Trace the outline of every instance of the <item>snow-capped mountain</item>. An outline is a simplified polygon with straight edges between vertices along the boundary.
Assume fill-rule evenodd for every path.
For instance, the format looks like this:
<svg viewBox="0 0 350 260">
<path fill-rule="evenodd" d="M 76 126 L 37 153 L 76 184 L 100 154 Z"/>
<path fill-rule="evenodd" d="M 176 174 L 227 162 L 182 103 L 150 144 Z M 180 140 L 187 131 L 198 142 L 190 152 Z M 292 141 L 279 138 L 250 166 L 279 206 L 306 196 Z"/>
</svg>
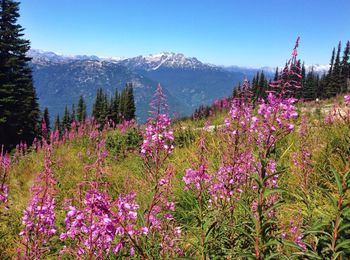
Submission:
<svg viewBox="0 0 350 260">
<path fill-rule="evenodd" d="M 127 82 L 133 82 L 135 89 L 135 97 L 138 117 L 143 121 L 147 116 L 147 108 L 155 87 L 161 83 L 169 99 L 171 111 L 177 111 L 179 115 L 188 115 L 197 107 L 202 104 L 210 104 L 216 99 L 231 95 L 233 87 L 246 78 L 252 79 L 257 71 L 264 70 L 266 77 L 272 77 L 276 69 L 271 67 L 255 68 L 249 68 L 237 66 L 226 67 L 213 65 L 204 63 L 193 57 L 187 57 L 183 54 L 170 52 L 165 52 L 129 58 L 113 58 L 84 55 L 61 55 L 57 53 L 32 49 L 27 53 L 32 58 L 33 76 L 41 107 L 48 107 L 52 116 L 63 112 L 65 105 L 76 103 L 80 95 L 84 97 L 90 109 L 93 102 L 97 88 L 101 87 L 111 96 L 116 89 L 122 89 Z M 328 65 L 315 65 L 306 67 L 308 71 L 312 69 L 320 74 L 328 70 Z"/>
<path fill-rule="evenodd" d="M 229 72 L 217 66 L 205 64 L 195 58 L 189 58 L 182 54 L 168 52 L 131 58 L 111 58 L 81 55 L 70 56 L 38 50 L 32 50 L 27 54 L 32 58 L 33 76 L 41 107 L 48 106 L 52 116 L 63 112 L 65 104 L 69 106 L 78 100 L 80 94 L 84 96 L 90 108 L 97 88 L 102 87 L 111 96 L 115 89 L 122 89 L 127 82 L 132 82 L 135 88 L 135 97 L 138 117 L 142 120 L 146 119 L 149 101 L 157 84 L 161 83 L 169 99 L 170 110 L 181 116 L 188 115 L 201 104 L 211 104 L 215 99 L 230 95 L 234 85 L 243 79 L 244 75 L 238 72 Z"/>
<path fill-rule="evenodd" d="M 49 64 L 55 63 L 53 64 L 64 63 L 69 62 L 73 60 L 94 60 L 98 61 L 102 60 L 99 57 L 92 55 L 91 56 L 87 55 L 62 55 L 58 53 L 36 49 L 30 49 L 27 54 L 28 56 L 32 58 L 32 63 L 39 65 L 45 65 L 51 63 Z"/>
<path fill-rule="evenodd" d="M 164 52 L 142 56 L 142 55 L 130 58 L 112 57 L 101 57 L 93 55 L 63 55 L 53 52 L 36 49 L 32 49 L 27 52 L 29 57 L 32 57 L 32 62 L 36 64 L 61 63 L 69 62 L 73 60 L 90 60 L 111 62 L 130 68 L 128 69 L 139 70 L 154 71 L 163 68 L 181 69 L 204 70 L 208 69 L 215 70 L 225 70 L 231 72 L 238 72 L 247 74 L 249 76 L 254 74 L 259 71 L 263 71 L 268 74 L 274 73 L 276 68 L 268 66 L 260 67 L 246 67 L 234 65 L 230 66 L 221 66 L 203 63 L 194 57 L 186 57 L 183 53 Z M 327 72 L 329 69 L 329 64 L 307 64 L 305 66 L 307 72 L 312 70 L 321 74 Z M 282 69 L 282 66 L 278 67 Z"/>
<path fill-rule="evenodd" d="M 313 71 L 321 75 L 322 74 L 327 73 L 330 67 L 330 65 L 328 64 L 315 64 L 311 65 L 305 65 L 306 70 L 307 72 L 312 71 Z"/>
<path fill-rule="evenodd" d="M 157 84 L 161 83 L 169 98 L 171 111 L 176 111 L 181 115 L 188 115 L 197 107 L 202 104 L 209 104 L 218 98 L 230 95 L 234 86 L 246 77 L 250 79 L 259 71 L 264 70 L 266 77 L 272 77 L 276 69 L 271 67 L 255 68 L 249 68 L 237 66 L 226 67 L 213 65 L 204 63 L 193 57 L 187 57 L 183 54 L 170 52 L 165 52 L 129 58 L 113 58 L 84 55 L 61 55 L 57 53 L 32 49 L 27 53 L 32 58 L 33 76 L 41 107 L 48 106 L 52 116 L 63 112 L 65 105 L 70 105 L 77 102 L 79 95 L 83 95 L 90 109 L 97 89 L 101 86 L 109 95 L 113 94 L 114 90 L 123 88 L 126 82 L 132 82 L 135 87 L 135 97 L 138 117 L 142 120 L 146 119 L 148 103 Z M 306 67 L 308 71 L 312 69 L 320 74 L 329 69 L 327 65 L 315 65 Z"/>
<path fill-rule="evenodd" d="M 186 57 L 184 54 L 171 52 L 163 52 L 156 54 L 151 54 L 144 56 L 138 56 L 130 58 L 108 57 L 100 57 L 92 55 L 71 55 L 73 56 L 65 55 L 61 55 L 57 53 L 34 49 L 32 49 L 28 52 L 28 56 L 32 58 L 32 62 L 36 64 L 58 63 L 62 63 L 69 62 L 73 60 L 87 60 L 106 61 L 111 62 L 122 65 L 131 69 L 144 70 L 150 71 L 155 70 L 162 68 L 190 69 L 220 69 L 220 67 L 203 63 L 194 57 Z"/>
<path fill-rule="evenodd" d="M 183 54 L 180 53 L 166 52 L 156 54 L 152 54 L 145 56 L 138 56 L 133 58 L 129 58 L 119 61 L 120 64 L 134 69 L 140 69 L 148 71 L 157 70 L 161 68 L 184 69 L 200 70 L 203 69 L 213 69 L 217 67 L 211 66 L 200 62 L 197 58 L 191 57 L 187 57 Z"/>
<path fill-rule="evenodd" d="M 276 70 L 276 67 L 272 67 L 266 66 L 258 68 L 249 67 L 233 66 L 222 66 L 222 68 L 228 71 L 233 72 L 241 72 L 247 75 L 247 77 L 253 76 L 258 72 L 264 71 L 265 75 L 269 76 L 273 76 Z M 329 65 L 327 64 L 314 64 L 310 65 L 306 64 L 305 66 L 306 72 L 313 71 L 321 75 L 325 73 L 329 70 Z M 279 65 L 279 69 L 283 68 Z"/>
</svg>

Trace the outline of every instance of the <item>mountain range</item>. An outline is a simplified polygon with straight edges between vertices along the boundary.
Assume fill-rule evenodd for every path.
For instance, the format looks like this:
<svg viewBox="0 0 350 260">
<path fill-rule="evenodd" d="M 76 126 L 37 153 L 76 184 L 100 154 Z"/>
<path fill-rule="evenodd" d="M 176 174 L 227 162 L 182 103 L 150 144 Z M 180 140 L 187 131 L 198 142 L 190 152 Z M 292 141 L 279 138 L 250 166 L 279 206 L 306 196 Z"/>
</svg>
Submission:
<svg viewBox="0 0 350 260">
<path fill-rule="evenodd" d="M 193 57 L 187 57 L 182 54 L 170 52 L 127 58 L 106 58 L 95 56 L 80 55 L 72 56 L 60 55 L 53 52 L 31 49 L 27 54 L 32 58 L 31 63 L 33 71 L 33 78 L 41 108 L 48 107 L 52 118 L 58 114 L 62 114 L 65 106 L 70 106 L 78 101 L 79 96 L 82 95 L 87 103 L 88 113 L 90 113 L 96 92 L 98 88 L 103 88 L 110 97 L 114 94 L 115 89 L 121 90 L 127 82 L 132 82 L 134 86 L 135 100 L 137 111 L 137 118 L 143 122 L 148 116 L 148 105 L 158 84 L 161 84 L 167 96 L 171 115 L 179 117 L 191 114 L 195 108 L 202 104 L 210 104 L 216 99 L 230 95 L 234 87 L 246 77 L 250 79 L 259 71 L 263 70 L 268 77 L 272 76 L 275 68 L 247 68 L 235 66 L 227 67 L 213 65 L 204 63 Z"/>
</svg>

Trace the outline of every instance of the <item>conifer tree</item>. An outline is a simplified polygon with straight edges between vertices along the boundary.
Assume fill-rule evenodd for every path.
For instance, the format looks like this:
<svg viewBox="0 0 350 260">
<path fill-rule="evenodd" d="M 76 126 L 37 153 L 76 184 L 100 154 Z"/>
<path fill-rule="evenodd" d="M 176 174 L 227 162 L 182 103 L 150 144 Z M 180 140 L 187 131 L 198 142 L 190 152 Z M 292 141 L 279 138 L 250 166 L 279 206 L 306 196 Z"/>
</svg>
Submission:
<svg viewBox="0 0 350 260">
<path fill-rule="evenodd" d="M 120 114 L 119 108 L 120 96 L 118 91 L 116 88 L 115 92 L 114 97 L 111 101 L 110 114 L 110 118 L 114 121 L 112 122 L 118 123 L 120 122 L 120 118 L 119 120 Z"/>
<path fill-rule="evenodd" d="M 340 54 L 341 50 L 341 42 L 339 42 L 332 70 L 331 71 L 328 76 L 327 81 L 328 81 L 326 90 L 327 94 L 327 97 L 331 97 L 341 92 L 342 88 L 342 84 L 341 77 L 340 72 L 341 74 Z M 333 59 L 333 55 L 332 53 L 332 57 Z"/>
<path fill-rule="evenodd" d="M 136 110 L 134 96 L 133 91 L 133 87 L 132 83 L 128 83 L 125 88 L 126 90 L 126 107 L 125 118 L 126 120 L 130 120 L 135 118 L 135 114 Z"/>
<path fill-rule="evenodd" d="M 94 104 L 93 105 L 93 110 L 92 115 L 101 126 L 106 122 L 104 121 L 108 118 L 109 106 L 107 96 L 108 95 L 104 93 L 102 88 L 101 88 L 97 90 L 97 92 Z"/>
<path fill-rule="evenodd" d="M 266 93 L 268 86 L 268 82 L 265 77 L 263 70 L 260 75 L 260 78 L 258 84 L 258 98 L 264 98 L 264 100 L 267 96 L 267 93 Z"/>
<path fill-rule="evenodd" d="M 50 124 L 49 111 L 47 107 L 45 107 L 43 115 L 43 118 L 42 118 L 44 121 L 46 125 L 47 130 L 48 132 L 51 128 L 50 129 Z"/>
<path fill-rule="evenodd" d="M 43 114 L 42 112 L 41 122 L 41 126 L 40 133 L 41 137 L 47 140 L 49 139 L 50 135 L 50 125 L 49 112 L 47 107 L 45 107 Z"/>
<path fill-rule="evenodd" d="M 54 125 L 54 130 L 60 131 L 59 132 L 60 134 L 62 131 L 60 118 L 58 114 L 57 114 Z"/>
<path fill-rule="evenodd" d="M 238 82 L 237 86 L 233 88 L 232 95 L 233 98 L 238 97 L 239 93 L 239 91 L 241 88 L 241 82 Z"/>
<path fill-rule="evenodd" d="M 72 108 L 70 117 L 70 121 L 71 123 L 77 120 L 76 117 L 76 115 L 75 104 L 72 104 Z"/>
<path fill-rule="evenodd" d="M 306 72 L 305 63 L 303 62 L 301 70 L 302 82 L 302 86 L 300 87 L 303 87 L 305 83 L 306 77 Z"/>
<path fill-rule="evenodd" d="M 299 78 L 299 81 L 301 84 L 300 88 L 297 88 L 295 91 L 295 97 L 299 99 L 302 98 L 304 98 L 304 88 L 306 80 L 306 70 L 304 62 L 303 62 L 301 66 L 301 81 Z M 300 59 L 297 64 L 299 63 L 300 65 Z M 297 80 L 296 77 L 295 80 Z"/>
<path fill-rule="evenodd" d="M 97 121 L 99 120 L 102 109 L 103 104 L 103 92 L 102 88 L 99 88 L 97 91 L 94 104 L 93 105 L 92 115 Z"/>
<path fill-rule="evenodd" d="M 277 66 L 276 68 L 273 81 L 277 81 L 279 78 L 279 70 Z"/>
<path fill-rule="evenodd" d="M 338 76 L 340 75 L 341 66 L 340 61 L 341 43 L 341 42 L 339 42 L 336 55 L 334 64 L 332 72 L 333 75 Z"/>
<path fill-rule="evenodd" d="M 328 75 L 324 74 L 323 74 L 321 78 L 319 80 L 317 91 L 317 98 L 327 98 L 328 93 L 327 92 L 328 79 Z"/>
<path fill-rule="evenodd" d="M 258 100 L 259 96 L 259 85 L 258 87 L 260 80 L 260 72 L 257 72 L 256 76 L 253 79 L 252 83 L 252 87 L 253 101 L 256 102 Z"/>
<path fill-rule="evenodd" d="M 121 93 L 120 96 L 119 105 L 120 121 L 121 121 L 125 120 L 125 116 L 127 107 L 127 93 L 125 88 L 124 88 Z"/>
<path fill-rule="evenodd" d="M 343 56 L 341 64 L 341 77 L 342 87 L 341 91 L 344 92 L 346 92 L 350 87 L 350 65 L 349 61 L 350 49 L 350 41 L 347 41 L 346 46 L 344 50 Z"/>
<path fill-rule="evenodd" d="M 84 122 L 86 119 L 86 105 L 82 95 L 81 95 L 78 102 L 77 115 L 77 120 L 80 122 Z"/>
<path fill-rule="evenodd" d="M 330 67 L 328 73 L 330 76 L 332 73 L 334 64 L 335 54 L 335 48 L 333 48 L 331 59 L 330 63 Z"/>
<path fill-rule="evenodd" d="M 70 129 L 71 120 L 70 115 L 70 113 L 67 106 L 65 106 L 64 114 L 63 117 L 62 122 L 62 126 L 63 130 Z"/>
<path fill-rule="evenodd" d="M 307 74 L 304 85 L 302 89 L 302 98 L 304 98 L 306 100 L 313 100 L 316 98 L 316 94 L 318 82 L 317 77 L 313 70 L 313 69 Z"/>
<path fill-rule="evenodd" d="M 30 58 L 26 57 L 26 53 L 30 48 L 30 44 L 28 40 L 23 39 L 23 28 L 17 22 L 19 15 L 19 3 L 12 0 L 0 0 L 0 143 L 5 145 L 8 150 L 12 148 L 21 141 L 31 144 L 39 129 L 40 123 L 40 113 L 37 101 L 36 94 L 33 84 L 32 77 L 32 71 L 28 64 Z"/>
</svg>

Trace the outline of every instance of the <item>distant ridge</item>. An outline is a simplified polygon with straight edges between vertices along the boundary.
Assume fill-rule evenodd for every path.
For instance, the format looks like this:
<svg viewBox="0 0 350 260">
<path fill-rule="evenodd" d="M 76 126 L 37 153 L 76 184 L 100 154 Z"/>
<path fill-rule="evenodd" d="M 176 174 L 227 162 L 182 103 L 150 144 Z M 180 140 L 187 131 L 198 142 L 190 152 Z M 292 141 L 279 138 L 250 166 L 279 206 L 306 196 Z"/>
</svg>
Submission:
<svg viewBox="0 0 350 260">
<path fill-rule="evenodd" d="M 266 67 L 262 68 L 248 68 L 237 66 L 226 67 L 204 63 L 194 57 L 188 57 L 180 53 L 164 52 L 128 58 L 108 57 L 100 57 L 93 55 L 62 55 L 54 52 L 32 49 L 27 54 L 32 58 L 33 76 L 38 95 L 41 108 L 48 107 L 52 117 L 63 112 L 65 105 L 70 106 L 78 101 L 80 94 L 86 100 L 89 113 L 98 87 L 103 88 L 108 95 L 112 96 L 116 88 L 121 90 L 127 82 L 132 82 L 135 89 L 136 113 L 138 119 L 143 121 L 147 118 L 148 104 L 158 83 L 161 83 L 168 98 L 171 113 L 177 116 L 188 116 L 201 104 L 207 105 L 218 99 L 231 95 L 234 87 L 246 78 L 250 79 L 259 71 L 263 70 L 268 78 L 273 76 L 275 68 Z M 328 65 L 314 65 L 314 71 L 328 71 Z"/>
</svg>

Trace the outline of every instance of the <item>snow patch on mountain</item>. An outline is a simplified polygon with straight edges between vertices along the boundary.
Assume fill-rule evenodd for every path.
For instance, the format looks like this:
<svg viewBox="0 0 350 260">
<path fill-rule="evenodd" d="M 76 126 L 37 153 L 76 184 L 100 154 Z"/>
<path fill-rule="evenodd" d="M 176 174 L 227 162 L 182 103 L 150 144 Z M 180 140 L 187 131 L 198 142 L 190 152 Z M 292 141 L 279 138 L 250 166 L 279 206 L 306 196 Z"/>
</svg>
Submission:
<svg viewBox="0 0 350 260">
<path fill-rule="evenodd" d="M 153 71 L 162 68 L 184 69 L 199 70 L 209 69 L 214 70 L 225 70 L 231 72 L 242 72 L 249 76 L 254 74 L 259 71 L 263 71 L 268 74 L 274 73 L 276 68 L 268 66 L 262 67 L 258 67 L 228 66 L 219 66 L 202 62 L 194 57 L 186 57 L 183 53 L 164 52 L 142 56 L 138 56 L 130 58 L 120 57 L 107 57 L 91 55 L 63 55 L 55 52 L 39 50 L 40 49 L 32 49 L 27 52 L 28 56 L 32 58 L 32 62 L 38 65 L 44 65 L 50 63 L 64 63 L 76 60 L 81 60 L 102 61 L 119 64 L 127 67 L 131 69 L 139 69 L 149 71 Z M 307 72 L 312 70 L 317 73 L 321 74 L 326 73 L 329 69 L 329 64 L 309 64 L 305 66 Z M 279 66 L 281 69 L 283 66 Z"/>
<path fill-rule="evenodd" d="M 134 69 L 141 69 L 149 71 L 156 70 L 163 68 L 194 69 L 192 70 L 201 69 L 212 69 L 217 67 L 203 63 L 196 58 L 192 57 L 186 57 L 184 54 L 171 52 L 162 52 L 155 54 L 151 54 L 144 56 L 139 56 L 125 59 L 120 61 L 120 64 Z"/>
</svg>

